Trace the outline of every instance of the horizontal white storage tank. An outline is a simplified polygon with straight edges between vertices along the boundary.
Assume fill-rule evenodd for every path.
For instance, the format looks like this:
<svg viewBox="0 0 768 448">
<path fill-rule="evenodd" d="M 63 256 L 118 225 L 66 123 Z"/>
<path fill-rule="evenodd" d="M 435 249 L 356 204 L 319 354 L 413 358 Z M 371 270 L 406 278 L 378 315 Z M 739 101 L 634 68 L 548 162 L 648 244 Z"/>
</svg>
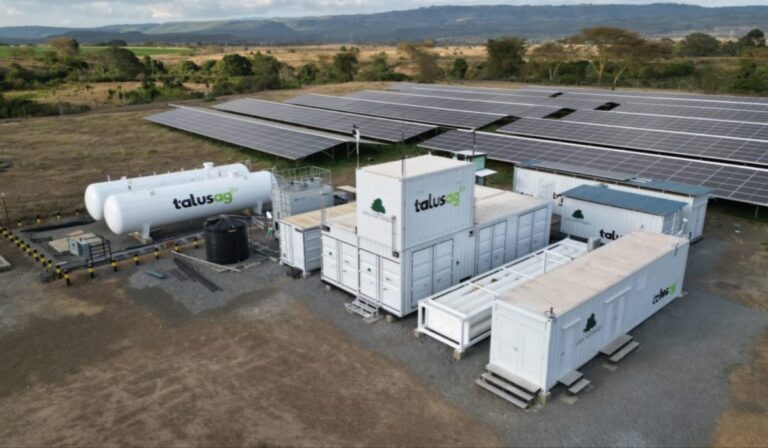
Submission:
<svg viewBox="0 0 768 448">
<path fill-rule="evenodd" d="M 225 177 L 111 195 L 106 201 L 104 208 L 105 220 L 111 231 L 118 235 L 134 232 L 142 232 L 145 237 L 149 237 L 149 228 L 221 214 L 236 213 L 249 208 L 258 208 L 271 200 L 272 175 L 268 170 L 244 175 L 233 172 Z"/>
<path fill-rule="evenodd" d="M 563 212 L 561 218 L 561 231 L 568 235 L 585 239 L 598 238 L 604 244 L 614 241 L 626 234 L 636 230 L 644 230 L 678 236 L 687 236 L 684 232 L 682 211 L 686 204 L 677 201 L 610 189 L 606 187 L 581 185 L 563 193 Z"/>
<path fill-rule="evenodd" d="M 291 216 L 279 220 L 280 238 L 280 260 L 282 264 L 294 267 L 307 274 L 322 267 L 322 248 L 321 237 L 323 221 L 345 215 L 354 215 L 356 210 L 355 203 L 354 202 Z"/>
<path fill-rule="evenodd" d="M 592 251 L 562 267 L 551 271 L 504 293 L 493 303 L 490 356 L 488 370 L 512 383 L 545 393 L 567 375 L 582 366 L 615 340 L 630 331 L 683 293 L 683 283 L 690 240 L 662 234 L 639 231 L 628 234 L 615 242 Z"/>
<path fill-rule="evenodd" d="M 175 185 L 227 176 L 231 173 L 245 175 L 250 172 L 245 165 L 239 163 L 226 165 L 216 166 L 211 162 L 204 162 L 202 168 L 197 169 L 144 176 L 132 178 L 123 177 L 119 179 L 91 184 L 86 188 L 84 198 L 86 209 L 93 219 L 98 221 L 104 219 L 104 205 L 108 197 L 114 194 L 125 193 L 144 189 Z"/>
<path fill-rule="evenodd" d="M 569 165 L 538 162 L 532 162 L 515 166 L 514 172 L 514 191 L 552 201 L 554 214 L 561 215 L 563 204 L 562 193 L 581 185 L 605 185 L 612 189 L 630 192 L 677 201 L 684 202 L 683 217 L 687 220 L 682 227 L 690 240 L 702 238 L 710 189 L 705 187 L 674 182 L 638 178 L 618 173 L 603 171 L 596 171 L 590 176 Z M 583 172 L 583 167 L 577 169 Z"/>
<path fill-rule="evenodd" d="M 429 336 L 455 349 L 455 356 L 460 356 L 466 349 L 490 336 L 491 322 L 491 308 L 494 300 L 504 292 L 523 284 L 551 270 L 567 264 L 588 252 L 587 244 L 570 239 L 566 239 L 529 254 L 420 301 L 418 312 L 418 332 Z"/>
</svg>

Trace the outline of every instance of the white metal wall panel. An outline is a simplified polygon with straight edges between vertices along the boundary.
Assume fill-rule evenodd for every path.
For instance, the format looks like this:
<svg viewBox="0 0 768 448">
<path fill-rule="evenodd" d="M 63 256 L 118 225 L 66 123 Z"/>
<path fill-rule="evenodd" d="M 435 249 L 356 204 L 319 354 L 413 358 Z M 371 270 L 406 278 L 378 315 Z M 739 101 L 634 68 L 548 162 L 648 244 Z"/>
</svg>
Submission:
<svg viewBox="0 0 768 448">
<path fill-rule="evenodd" d="M 322 265 L 322 241 L 321 239 L 322 233 L 320 228 L 305 229 L 303 232 L 295 232 L 295 237 L 302 237 L 301 250 L 302 248 L 303 270 L 306 272 L 310 272 L 319 269 Z"/>
<path fill-rule="evenodd" d="M 340 256 L 338 248 L 339 242 L 329 236 L 323 235 L 322 240 L 323 257 L 322 260 L 322 276 L 334 282 L 340 282 L 339 269 L 339 260 Z"/>
<path fill-rule="evenodd" d="M 531 252 L 534 216 L 534 213 L 529 213 L 520 216 L 518 222 L 517 246 L 516 255 L 519 257 Z"/>
<path fill-rule="evenodd" d="M 492 257 L 491 268 L 495 268 L 505 263 L 506 241 L 507 222 L 503 221 L 494 225 L 492 228 Z"/>
<path fill-rule="evenodd" d="M 411 296 L 411 303 L 416 303 L 421 299 L 430 295 L 432 290 L 433 280 L 433 248 L 432 246 L 412 252 Z"/>
<path fill-rule="evenodd" d="M 358 235 L 363 239 L 372 241 L 390 249 L 382 252 L 402 251 L 401 243 L 402 233 L 399 228 L 402 224 L 402 187 L 400 179 L 394 178 L 373 173 L 358 169 L 356 178 L 357 202 L 357 219 Z"/>
<path fill-rule="evenodd" d="M 531 252 L 541 249 L 547 245 L 549 238 L 549 224 L 551 221 L 551 212 L 548 206 L 547 208 L 536 210 L 533 215 L 533 226 L 531 230 Z"/>
<path fill-rule="evenodd" d="M 340 266 L 341 270 L 340 275 L 341 283 L 345 286 L 353 290 L 357 290 L 359 285 L 358 278 L 358 249 L 354 246 L 343 242 L 340 243 L 341 261 Z"/>
<path fill-rule="evenodd" d="M 488 226 L 480 229 L 477 233 L 477 272 L 484 272 L 491 269 L 492 263 L 493 241 L 494 243 L 493 232 L 494 226 Z"/>
<path fill-rule="evenodd" d="M 434 245 L 433 252 L 433 276 L 432 289 L 427 296 L 445 289 L 449 287 L 453 284 L 453 262 L 454 258 L 453 247 L 453 239 Z M 412 308 L 417 307 L 418 301 L 425 297 L 412 298 L 411 303 Z"/>
<path fill-rule="evenodd" d="M 402 298 L 402 289 L 401 285 L 402 273 L 402 268 L 401 264 L 386 258 L 380 258 L 381 264 L 381 281 L 382 287 L 381 296 L 381 300 L 384 305 L 391 309 L 398 310 L 401 308 Z"/>
<path fill-rule="evenodd" d="M 377 300 L 379 299 L 379 257 L 371 253 L 364 251 L 359 251 L 360 263 L 360 292 L 367 297 Z"/>
<path fill-rule="evenodd" d="M 284 223 L 280 223 L 280 256 L 283 263 L 291 266 L 295 266 L 293 252 L 293 244 L 294 230 L 293 226 Z"/>
</svg>

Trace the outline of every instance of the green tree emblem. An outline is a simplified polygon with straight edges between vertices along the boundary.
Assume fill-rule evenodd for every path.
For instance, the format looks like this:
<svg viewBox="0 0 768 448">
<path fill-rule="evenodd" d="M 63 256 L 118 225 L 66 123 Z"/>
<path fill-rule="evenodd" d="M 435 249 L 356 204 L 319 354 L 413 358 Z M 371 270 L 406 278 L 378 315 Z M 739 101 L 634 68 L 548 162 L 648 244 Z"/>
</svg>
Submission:
<svg viewBox="0 0 768 448">
<path fill-rule="evenodd" d="M 597 324 L 596 320 L 595 315 L 593 312 L 588 319 L 585 327 L 583 331 L 586 333 L 593 329 Z"/>
<path fill-rule="evenodd" d="M 576 209 L 572 215 L 573 218 L 578 219 L 584 219 L 584 217 L 583 213 L 580 209 Z"/>
<path fill-rule="evenodd" d="M 375 212 L 383 214 L 387 212 L 380 198 L 378 198 L 373 201 L 371 208 Z"/>
</svg>

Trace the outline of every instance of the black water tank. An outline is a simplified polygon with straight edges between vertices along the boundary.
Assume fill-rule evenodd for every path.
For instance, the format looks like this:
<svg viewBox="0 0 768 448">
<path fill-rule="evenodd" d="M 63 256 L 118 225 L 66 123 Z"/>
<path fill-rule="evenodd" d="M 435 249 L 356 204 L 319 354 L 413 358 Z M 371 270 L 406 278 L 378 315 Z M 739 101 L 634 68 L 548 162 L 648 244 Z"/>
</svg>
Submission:
<svg viewBox="0 0 768 448">
<path fill-rule="evenodd" d="M 241 219 L 236 218 L 224 215 L 214 217 L 208 218 L 205 222 L 204 226 L 206 255 L 207 260 L 213 263 L 222 264 L 231 264 L 243 261 L 247 259 L 250 253 L 246 223 Z"/>
</svg>

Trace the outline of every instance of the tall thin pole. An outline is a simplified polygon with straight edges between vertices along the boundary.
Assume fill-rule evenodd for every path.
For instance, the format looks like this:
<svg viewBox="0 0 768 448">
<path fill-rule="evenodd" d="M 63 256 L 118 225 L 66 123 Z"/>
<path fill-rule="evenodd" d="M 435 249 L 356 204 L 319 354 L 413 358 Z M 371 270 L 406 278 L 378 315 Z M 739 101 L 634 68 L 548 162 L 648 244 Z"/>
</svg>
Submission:
<svg viewBox="0 0 768 448">
<path fill-rule="evenodd" d="M 360 132 L 359 128 L 357 124 L 354 124 L 353 127 L 353 131 L 352 131 L 355 138 L 356 146 L 357 169 L 359 170 L 360 168 L 360 155 L 359 151 L 360 137 Z"/>
<path fill-rule="evenodd" d="M 472 148 L 472 158 L 474 162 L 475 153 L 476 149 L 476 129 L 472 129 L 472 135 L 473 139 Z"/>
<path fill-rule="evenodd" d="M 4 193 L 0 193 L 0 197 L 2 197 L 3 206 L 6 220 L 6 228 L 10 229 L 11 227 L 8 210 L 7 207 L 6 199 L 6 194 Z"/>
</svg>

